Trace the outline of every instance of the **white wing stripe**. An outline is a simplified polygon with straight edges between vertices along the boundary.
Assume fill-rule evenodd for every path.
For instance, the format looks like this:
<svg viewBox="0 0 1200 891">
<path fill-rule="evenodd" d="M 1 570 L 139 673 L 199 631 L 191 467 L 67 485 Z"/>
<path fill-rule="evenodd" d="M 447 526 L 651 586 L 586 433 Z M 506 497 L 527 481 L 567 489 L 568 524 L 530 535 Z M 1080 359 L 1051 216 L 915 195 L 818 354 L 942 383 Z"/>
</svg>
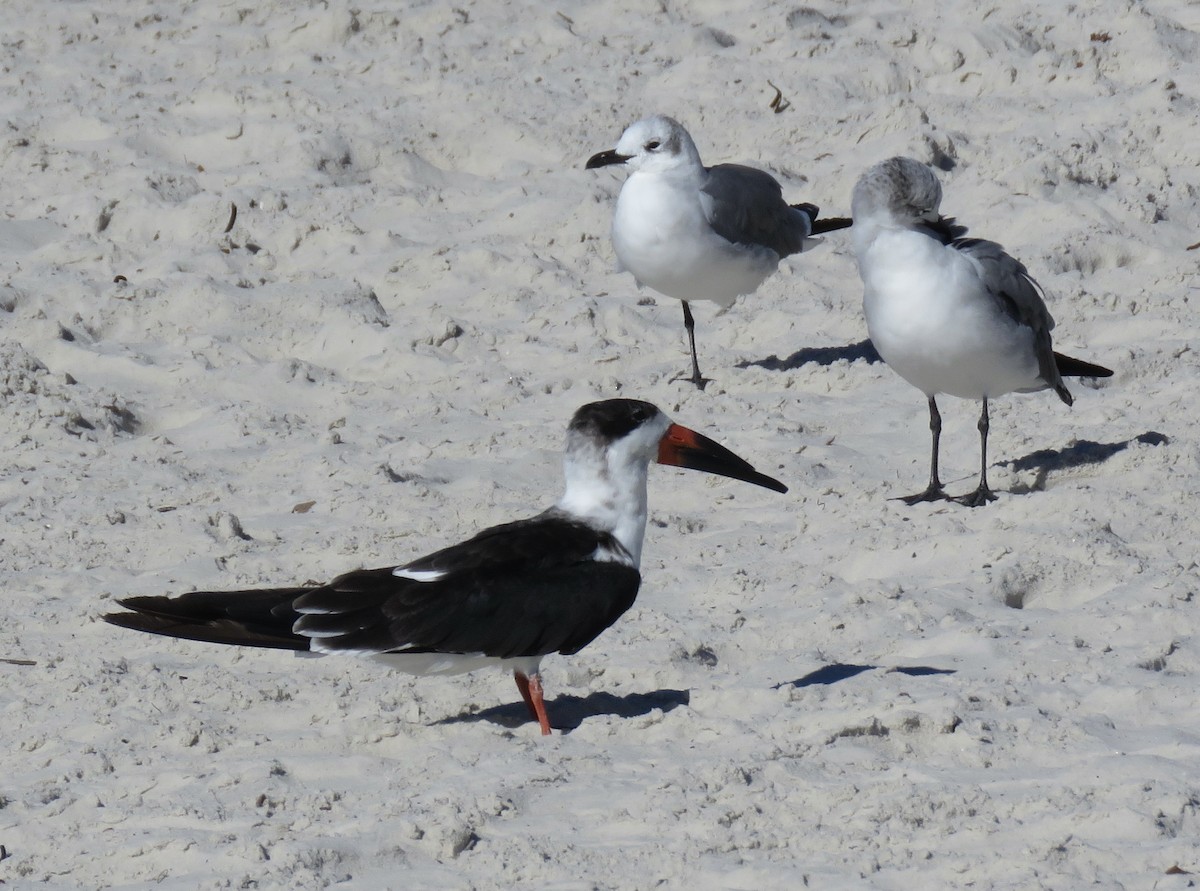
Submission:
<svg viewBox="0 0 1200 891">
<path fill-rule="evenodd" d="M 395 577 L 403 578 L 419 582 L 431 582 L 436 581 L 447 575 L 447 570 L 416 570 L 401 566 L 394 569 L 392 573 Z"/>
</svg>

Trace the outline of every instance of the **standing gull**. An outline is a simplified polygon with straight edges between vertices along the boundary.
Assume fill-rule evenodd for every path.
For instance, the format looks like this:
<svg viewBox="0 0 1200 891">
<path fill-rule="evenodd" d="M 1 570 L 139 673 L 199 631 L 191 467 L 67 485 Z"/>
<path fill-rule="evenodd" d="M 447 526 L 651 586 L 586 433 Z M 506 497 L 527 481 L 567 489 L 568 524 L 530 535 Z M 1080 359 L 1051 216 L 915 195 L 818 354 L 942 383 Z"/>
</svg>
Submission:
<svg viewBox="0 0 1200 891">
<path fill-rule="evenodd" d="M 631 272 L 638 283 L 681 301 L 692 356 L 692 383 L 703 390 L 706 381 L 699 371 L 695 343 L 694 320 L 688 301 L 709 299 L 727 310 L 739 295 L 750 294 L 775 270 L 782 258 L 799 252 L 819 241 L 810 236 L 848 227 L 852 221 L 844 218 L 818 219 L 818 208 L 811 204 L 787 205 L 780 184 L 766 172 L 732 163 L 705 168 L 690 134 L 676 120 L 659 114 L 628 126 L 614 149 L 595 154 L 585 163 L 588 169 L 623 163 L 630 171 L 619 195 L 612 225 L 612 240 L 621 270 Z"/>
<path fill-rule="evenodd" d="M 349 572 L 324 585 L 127 598 L 118 602 L 129 610 L 104 616 L 112 624 L 161 635 L 217 643 L 375 658 L 394 668 L 418 675 L 462 673 L 493 664 L 512 670 L 521 695 L 544 736 L 550 733 L 539 670 L 541 658 L 551 653 L 575 654 L 611 625 L 633 604 L 641 581 L 639 566 L 647 515 L 647 474 L 651 461 L 723 475 L 785 493 L 787 488 L 709 438 L 676 424 L 651 403 L 616 398 L 580 407 L 569 424 L 564 464 L 566 489 L 558 504 L 532 518 L 489 528 L 461 543 L 399 566 Z"/>
<path fill-rule="evenodd" d="M 927 395 L 932 439 L 930 480 L 925 491 L 902 499 L 910 504 L 946 498 L 937 472 L 941 421 L 934 395 L 942 393 L 983 402 L 978 427 L 981 439 L 981 466 L 978 486 L 972 494 L 950 499 L 974 507 L 996 499 L 986 481 L 987 460 L 988 400 L 1007 393 L 1053 389 L 1066 405 L 1074 400 L 1062 381 L 1063 376 L 1109 377 L 1112 370 L 1053 352 L 1050 333 L 1054 323 L 1044 303 L 1041 289 L 1024 266 L 995 242 L 965 237 L 966 228 L 940 215 L 941 185 L 928 166 L 909 158 L 895 157 L 873 166 L 858 181 L 853 191 L 854 246 L 864 287 L 864 307 L 870 339 L 888 366 Z"/>
</svg>

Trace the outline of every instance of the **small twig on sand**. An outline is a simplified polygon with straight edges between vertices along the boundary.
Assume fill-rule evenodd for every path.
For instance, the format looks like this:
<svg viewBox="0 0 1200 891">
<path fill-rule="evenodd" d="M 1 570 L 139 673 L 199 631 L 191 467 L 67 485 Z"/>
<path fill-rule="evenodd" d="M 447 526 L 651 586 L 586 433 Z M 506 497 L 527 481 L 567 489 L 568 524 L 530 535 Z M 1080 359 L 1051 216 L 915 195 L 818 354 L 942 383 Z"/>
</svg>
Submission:
<svg viewBox="0 0 1200 891">
<path fill-rule="evenodd" d="M 768 106 L 777 114 L 781 113 L 791 106 L 791 102 L 783 98 L 782 91 L 774 84 L 768 80 L 769 86 L 775 90 L 775 95 Z"/>
</svg>

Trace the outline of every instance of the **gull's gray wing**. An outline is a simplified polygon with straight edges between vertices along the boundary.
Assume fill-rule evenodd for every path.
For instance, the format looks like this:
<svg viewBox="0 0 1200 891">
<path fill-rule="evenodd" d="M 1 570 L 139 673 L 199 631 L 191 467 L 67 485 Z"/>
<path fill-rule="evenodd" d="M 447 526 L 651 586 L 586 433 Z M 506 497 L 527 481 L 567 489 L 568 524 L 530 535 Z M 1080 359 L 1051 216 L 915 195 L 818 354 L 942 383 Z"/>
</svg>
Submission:
<svg viewBox="0 0 1200 891">
<path fill-rule="evenodd" d="M 1069 405 L 1073 399 L 1062 381 L 1053 352 L 1050 333 L 1055 323 L 1044 302 L 1042 288 L 1032 277 L 1022 263 L 1010 255 L 997 243 L 977 238 L 956 238 L 948 243 L 949 247 L 969 257 L 977 264 L 983 284 L 1000 309 L 1013 320 L 1033 331 L 1040 376 Z"/>
<path fill-rule="evenodd" d="M 804 239 L 812 234 L 812 220 L 817 215 L 815 206 L 811 217 L 802 210 L 791 207 L 784 201 L 780 184 L 770 175 L 757 169 L 735 164 L 721 164 L 707 169 L 701 191 L 701 198 L 709 224 L 722 237 L 733 243 L 767 247 L 783 257 L 800 252 L 804 246 Z"/>
</svg>

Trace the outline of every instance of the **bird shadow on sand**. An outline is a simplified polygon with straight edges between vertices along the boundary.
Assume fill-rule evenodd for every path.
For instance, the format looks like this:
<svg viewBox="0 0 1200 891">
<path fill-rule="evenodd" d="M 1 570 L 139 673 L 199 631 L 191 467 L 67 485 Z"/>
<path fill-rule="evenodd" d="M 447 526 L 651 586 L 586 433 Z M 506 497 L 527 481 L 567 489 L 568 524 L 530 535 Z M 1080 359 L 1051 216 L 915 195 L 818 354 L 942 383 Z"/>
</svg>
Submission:
<svg viewBox="0 0 1200 891">
<path fill-rule="evenodd" d="M 998 466 L 1006 466 L 1017 472 L 1034 471 L 1036 480 L 1027 488 L 1035 491 L 1044 489 L 1048 475 L 1054 472 L 1102 463 L 1135 443 L 1156 446 L 1169 444 L 1168 436 L 1154 431 L 1148 431 L 1128 440 L 1109 443 L 1081 440 L 1063 449 L 1045 449 L 1036 451 L 1024 457 L 1008 461 L 998 462 Z"/>
<path fill-rule="evenodd" d="M 621 718 L 634 718 L 659 710 L 665 713 L 690 703 L 690 691 L 665 689 L 647 693 L 633 693 L 621 696 L 603 692 L 592 693 L 585 697 L 561 695 L 546 703 L 552 729 L 568 732 L 575 730 L 588 718 L 604 715 L 610 715 Z M 523 702 L 517 702 L 493 707 L 476 712 L 444 718 L 436 723 L 441 724 L 471 723 L 485 721 L 511 728 L 530 723 L 532 719 Z"/>
<path fill-rule="evenodd" d="M 738 363 L 736 367 L 742 368 L 759 367 L 774 371 L 792 370 L 808 364 L 827 366 L 843 360 L 850 362 L 864 360 L 869 363 L 883 362 L 881 358 L 869 339 L 858 343 L 834 347 L 811 347 L 803 348 L 783 359 L 773 355 L 763 359 Z"/>
<path fill-rule="evenodd" d="M 867 671 L 878 670 L 882 666 L 835 663 L 819 668 L 796 680 L 775 684 L 774 689 L 789 687 L 803 688 L 813 686 L 827 686 L 849 679 Z M 955 673 L 954 670 L 923 666 L 911 666 L 882 669 L 887 672 L 903 674 L 916 677 L 932 675 L 946 675 Z"/>
</svg>

